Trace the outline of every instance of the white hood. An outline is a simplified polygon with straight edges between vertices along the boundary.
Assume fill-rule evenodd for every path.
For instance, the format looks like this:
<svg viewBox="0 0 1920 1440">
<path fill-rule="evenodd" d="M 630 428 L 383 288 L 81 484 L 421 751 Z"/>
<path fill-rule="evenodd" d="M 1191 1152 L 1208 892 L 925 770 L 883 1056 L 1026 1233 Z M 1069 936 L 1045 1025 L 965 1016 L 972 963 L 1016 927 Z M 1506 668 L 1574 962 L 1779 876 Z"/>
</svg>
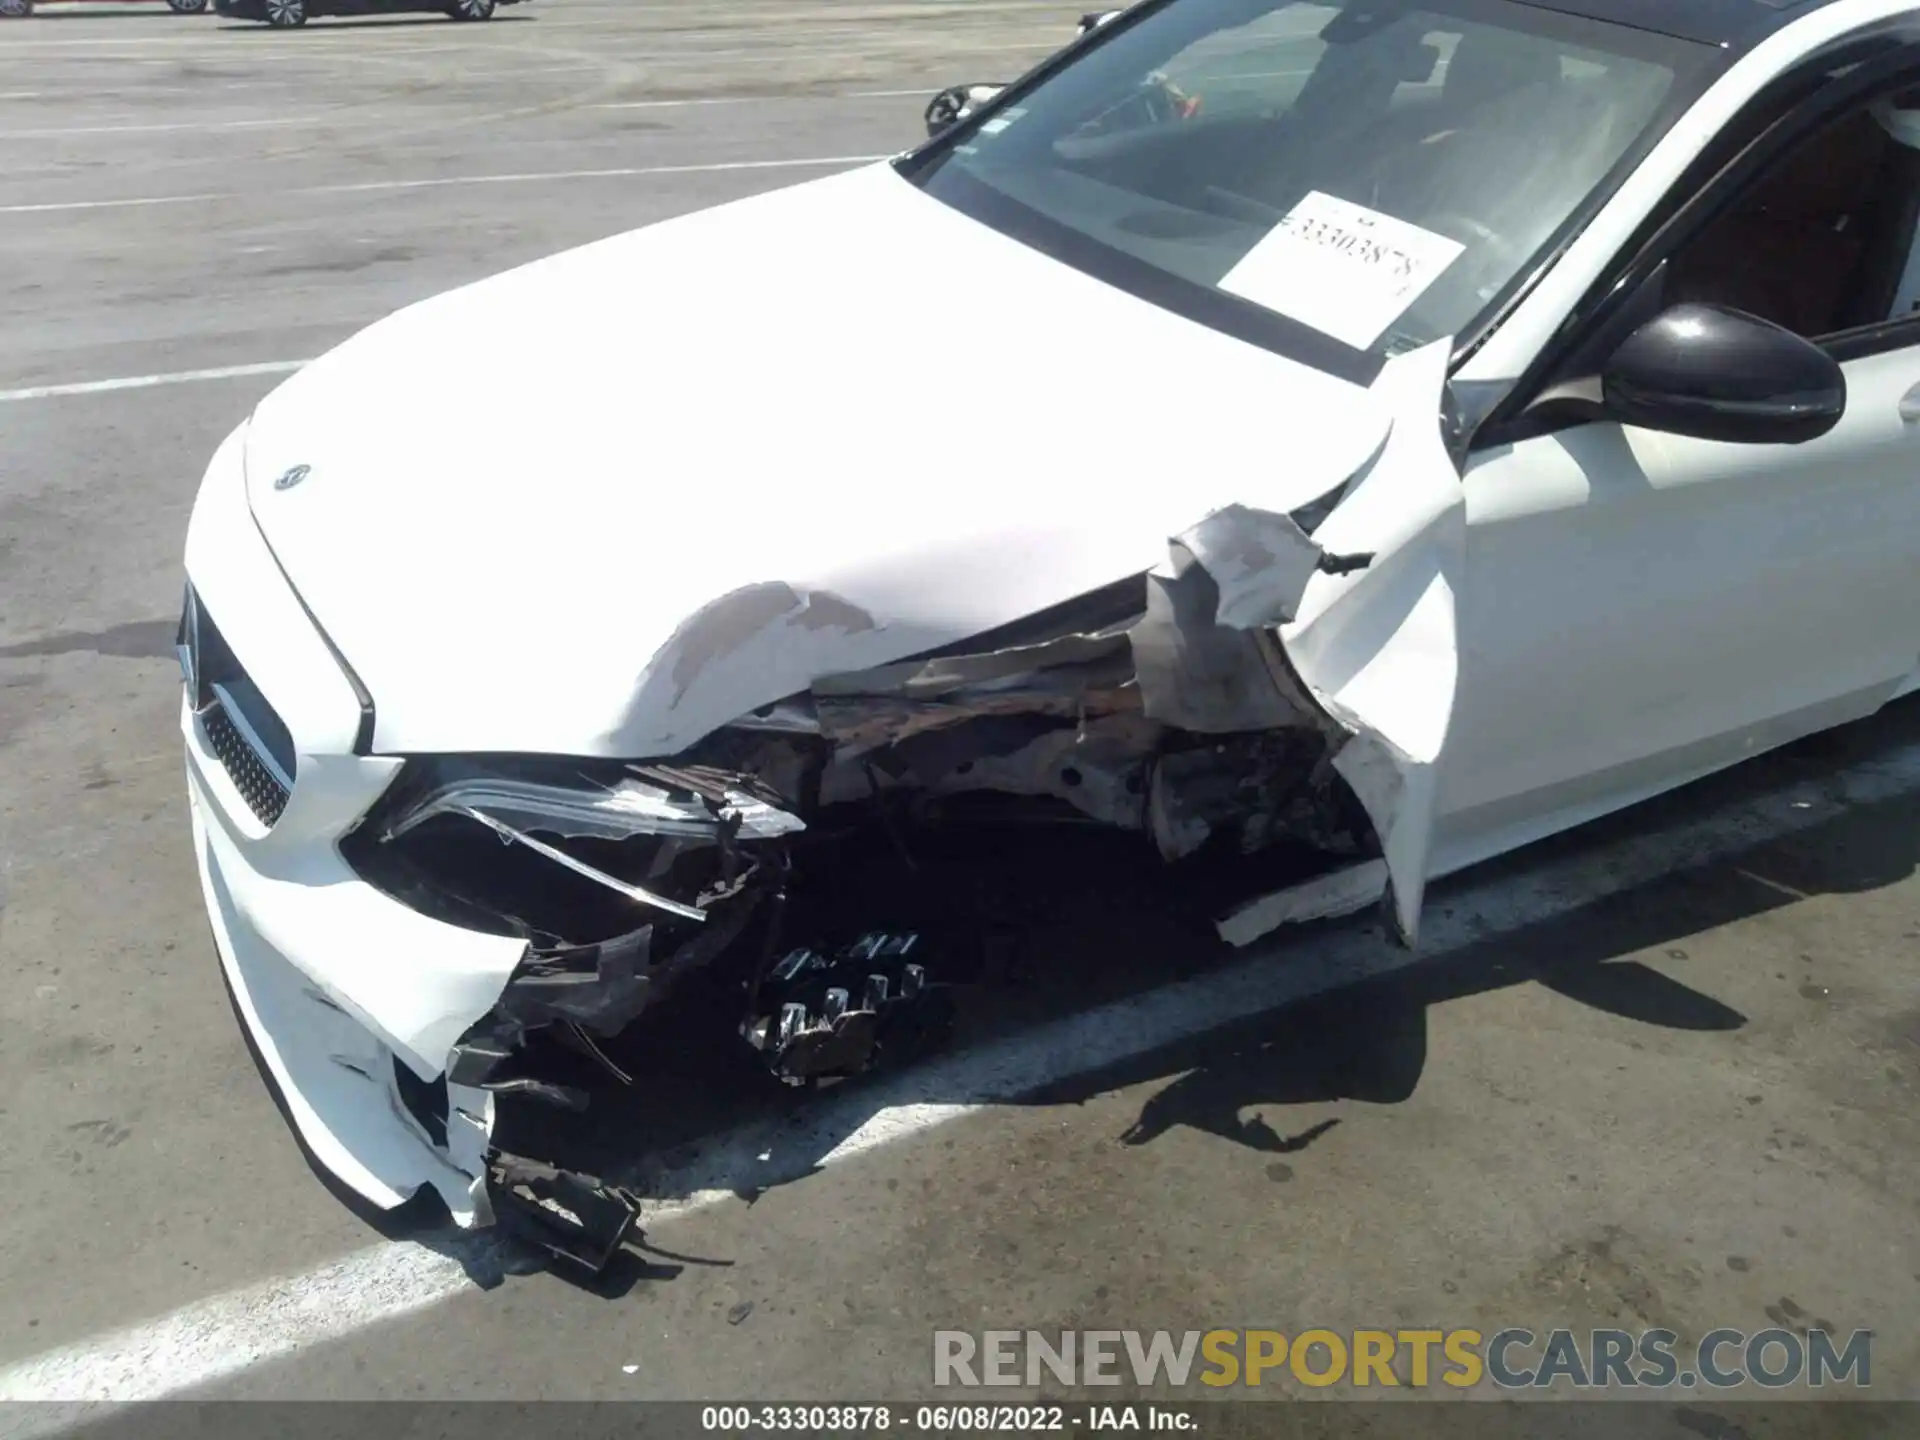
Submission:
<svg viewBox="0 0 1920 1440">
<path fill-rule="evenodd" d="M 1380 449 L 1391 423 L 1379 397 L 1161 310 L 989 231 L 879 165 L 620 235 L 437 297 L 380 322 L 296 375 L 261 403 L 250 429 L 246 463 L 253 510 L 294 585 L 374 698 L 378 751 L 482 750 L 642 756 L 671 754 L 751 708 L 804 689 L 816 675 L 882 664 L 996 626 L 1164 561 L 1168 539 L 1228 503 L 1285 511 L 1326 493 Z M 298 464 L 312 467 L 299 484 L 277 491 L 274 479 Z"/>
</svg>

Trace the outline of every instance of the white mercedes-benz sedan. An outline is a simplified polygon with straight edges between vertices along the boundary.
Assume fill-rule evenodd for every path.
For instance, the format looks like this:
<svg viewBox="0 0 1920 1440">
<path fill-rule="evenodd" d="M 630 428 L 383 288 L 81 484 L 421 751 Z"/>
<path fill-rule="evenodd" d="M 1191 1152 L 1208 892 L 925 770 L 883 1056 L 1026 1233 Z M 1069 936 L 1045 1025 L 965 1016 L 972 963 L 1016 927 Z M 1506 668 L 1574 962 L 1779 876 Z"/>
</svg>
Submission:
<svg viewBox="0 0 1920 1440">
<path fill-rule="evenodd" d="M 559 1254 L 600 1265 L 632 1223 L 632 1196 L 501 1138 L 507 1112 L 585 1100 L 549 1063 L 563 1042 L 582 1063 L 695 975 L 736 1007 L 717 1034 L 796 1084 L 909 1054 L 943 1028 L 945 936 L 906 902 L 998 861 L 1045 885 L 1036 852 L 1160 875 L 1237 945 L 1289 924 L 1377 906 L 1414 945 L 1428 881 L 1880 707 L 1920 682 L 1920 5 L 1904 0 L 1140 0 L 904 156 L 593 243 L 411 306 L 361 332 L 278 387 L 216 450 L 190 519 L 180 651 L 192 833 L 220 958 L 244 1023 L 312 1154 L 352 1191 L 387 1208 L 430 1186 L 463 1224 L 521 1220 Z"/>
</svg>

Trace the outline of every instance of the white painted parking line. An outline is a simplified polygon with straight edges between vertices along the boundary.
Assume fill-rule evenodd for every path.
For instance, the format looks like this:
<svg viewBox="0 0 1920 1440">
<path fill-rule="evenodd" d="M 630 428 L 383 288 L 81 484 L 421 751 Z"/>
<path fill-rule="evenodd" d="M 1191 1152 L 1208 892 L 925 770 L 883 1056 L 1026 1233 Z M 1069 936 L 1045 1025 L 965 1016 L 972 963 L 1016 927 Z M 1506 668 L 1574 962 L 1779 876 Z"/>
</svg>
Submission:
<svg viewBox="0 0 1920 1440">
<path fill-rule="evenodd" d="M 827 96 L 817 97 L 796 96 L 780 97 L 721 96 L 717 97 L 699 97 L 596 103 L 587 108 L 598 110 L 619 111 L 664 108 L 687 108 L 738 105 L 752 103 L 777 103 L 782 100 L 814 98 L 840 98 Z"/>
<path fill-rule="evenodd" d="M 76 51 L 75 60 L 113 59 L 112 52 L 130 48 L 147 51 L 207 53 L 223 43 L 232 45 L 234 33 L 250 37 L 237 42 L 250 60 L 296 61 L 304 55 L 364 51 L 372 44 L 381 47 L 376 53 L 413 55 L 455 53 L 485 54 L 508 51 L 515 40 L 531 39 L 531 31 L 524 30 L 514 40 L 472 32 L 464 39 L 443 40 L 425 37 L 418 27 L 407 25 L 319 25 L 306 27 L 298 36 L 279 34 L 264 26 L 218 26 L 214 38 L 198 27 L 198 33 L 11 39 L 0 50 L 0 60 L 17 52 Z M 549 24 L 541 28 L 540 38 L 548 40 L 594 33 L 599 26 L 558 27 Z"/>
<path fill-rule="evenodd" d="M 587 108 L 612 111 L 744 105 L 748 104 L 777 105 L 800 101 L 839 101 L 853 99 L 931 96 L 939 86 L 925 86 L 912 89 L 859 91 L 833 94 L 795 94 L 776 96 L 727 96 L 678 98 L 597 103 Z"/>
<path fill-rule="evenodd" d="M 376 27 L 350 26 L 329 26 L 308 31 L 298 37 L 277 35 L 260 26 L 255 41 L 246 43 L 249 60 L 264 56 L 274 59 L 294 57 L 317 47 L 338 50 L 357 43 L 366 44 L 365 31 L 370 28 L 387 32 L 397 41 L 404 42 L 416 32 L 410 25 L 388 25 Z M 121 35 L 106 37 L 10 40 L 0 51 L 0 60 L 17 52 L 51 50 L 185 49 L 203 51 L 209 49 L 207 32 L 197 26 L 191 34 L 185 30 L 169 35 Z M 407 53 L 417 53 L 476 48 L 470 45 L 455 43 L 412 44 Z M 222 26 L 221 30 L 244 30 L 239 26 Z M 342 44 L 324 45 L 330 39 Z"/>
<path fill-rule="evenodd" d="M 695 163 L 550 172 L 532 172 L 406 180 L 345 183 L 284 192 L 290 194 L 333 194 L 366 193 L 470 185 L 516 184 L 588 179 L 628 178 L 695 173 L 743 172 L 770 169 L 847 167 L 890 159 L 885 153 L 869 155 Z"/>
<path fill-rule="evenodd" d="M 604 68 L 604 61 L 588 58 L 575 61 L 533 66 L 521 66 L 505 69 L 457 70 L 448 76 L 449 81 L 466 82 L 487 79 L 521 78 L 527 76 L 577 72 Z"/>
<path fill-rule="evenodd" d="M 0 214 L 52 213 L 276 198 L 392 192 L 463 186 L 516 184 L 785 169 L 847 167 L 889 159 L 887 154 L 716 162 L 562 171 L 512 173 L 331 184 L 265 191 L 214 193 L 6 205 L 0 207 Z"/>
<path fill-rule="evenodd" d="M 9 130 L 7 134 L 10 140 L 63 138 L 73 136 L 190 131 L 213 131 L 308 125 L 320 123 L 314 116 L 226 121 L 199 121 L 123 124 L 47 129 Z"/>
<path fill-rule="evenodd" d="M 273 361 L 224 367 L 28 387 L 0 391 L 0 403 L 92 394 L 169 385 L 291 373 L 311 362 L 299 361 Z"/>
<path fill-rule="evenodd" d="M 309 56 L 365 51 L 368 41 L 366 27 L 326 27 L 274 44 L 277 37 L 265 32 L 248 45 L 248 59 L 294 64 Z M 788 64 L 795 58 L 845 57 L 846 46 L 797 44 L 772 50 L 738 46 L 663 48 L 640 58 L 697 62 L 718 59 L 749 59 L 755 63 Z M 204 46 L 193 45 L 194 36 L 98 39 L 33 40 L 10 43 L 0 48 L 0 62 L 18 52 L 78 50 L 90 51 L 177 46 L 186 42 L 195 53 L 204 53 Z M 503 52 L 510 41 L 491 43 L 476 37 L 467 41 L 421 43 L 396 26 L 376 27 L 392 33 L 382 38 L 377 56 L 406 58 L 446 54 L 487 55 Z M 1056 35 L 1016 42 L 966 43 L 955 48 L 962 55 L 1048 51 L 1060 48 L 1063 41 Z M 111 53 L 72 56 L 76 60 L 117 60 Z M 563 39 L 557 26 L 542 29 L 541 39 Z M 169 60 L 142 60 L 129 57 L 126 63 L 175 63 Z M 573 33 L 587 35 L 592 27 L 571 27 Z"/>
<path fill-rule="evenodd" d="M 1411 957 L 1355 921 L 1261 948 L 1220 971 L 1113 1003 L 974 1050 L 959 1052 L 847 1091 L 789 1119 L 752 1124 L 702 1145 L 707 1155 L 692 1166 L 630 1177 L 654 1193 L 685 1197 L 647 1207 L 649 1222 L 711 1206 L 734 1193 L 785 1181 L 1068 1078 L 1101 1070 L 1313 994 L 1407 967 Z M 24 1440 L 91 1417 L 88 1406 L 157 1398 L 203 1387 L 378 1323 L 424 1310 L 471 1288 L 459 1256 L 484 1263 L 502 1254 L 485 1237 L 447 1240 L 431 1250 L 415 1244 L 383 1242 L 319 1269 L 214 1296 L 166 1316 L 0 1368 L 0 1401 L 60 1401 L 46 1410 L 0 1410 L 0 1440 Z M 1920 794 L 1920 742 L 1840 770 L 1744 799 L 1692 819 L 1518 871 L 1476 880 L 1471 871 L 1435 889 L 1424 921 L 1426 960 L 1524 929 L 1604 898 L 1833 820 L 1852 808 Z"/>
<path fill-rule="evenodd" d="M 159 1399 L 197 1382 L 232 1374 L 304 1347 L 349 1335 L 372 1324 L 424 1309 L 469 1287 L 461 1259 L 420 1246 L 388 1244 L 367 1249 L 301 1275 L 233 1292 L 152 1323 L 17 1366 L 0 1374 L 0 1400 L 51 1399 L 67 1403 L 48 1412 L 0 1410 L 0 1440 L 24 1440 L 82 1422 L 94 1403 Z M 484 1241 L 472 1240 L 464 1252 L 485 1261 Z"/>
<path fill-rule="evenodd" d="M 0 58 L 23 51 L 135 47 L 146 48 L 190 43 L 195 37 L 176 34 L 172 36 L 119 36 L 108 38 L 37 40 L 10 40 L 0 54 Z"/>
<path fill-rule="evenodd" d="M 209 192 L 151 197 L 140 197 L 87 201 L 37 203 L 0 206 L 0 214 L 56 213 L 70 211 L 133 208 L 212 202 L 235 197 Z"/>
</svg>

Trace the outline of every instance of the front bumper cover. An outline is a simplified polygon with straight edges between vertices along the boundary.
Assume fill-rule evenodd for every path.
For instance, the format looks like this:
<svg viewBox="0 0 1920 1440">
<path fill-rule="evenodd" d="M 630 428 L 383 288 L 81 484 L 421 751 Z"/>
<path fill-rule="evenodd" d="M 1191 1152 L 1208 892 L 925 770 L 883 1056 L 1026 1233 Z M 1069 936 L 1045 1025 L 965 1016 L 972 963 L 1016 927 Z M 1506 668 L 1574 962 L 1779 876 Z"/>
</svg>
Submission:
<svg viewBox="0 0 1920 1440">
<path fill-rule="evenodd" d="M 185 549 L 192 604 L 216 619 L 226 648 L 286 726 L 296 779 L 282 808 L 268 820 L 252 805 L 188 694 L 182 696 L 181 720 L 195 857 L 215 942 L 238 1012 L 309 1153 L 348 1188 L 378 1208 L 393 1209 L 430 1186 L 463 1226 L 492 1223 L 489 1187 L 494 1101 L 489 1090 L 442 1082 L 454 1047 L 495 1004 L 528 950 L 525 940 L 463 928 L 423 915 L 362 880 L 340 853 L 339 843 L 393 781 L 399 761 L 353 753 L 364 713 L 356 688 L 291 589 L 250 515 L 243 466 L 244 425 L 215 453 L 195 503 Z"/>
<path fill-rule="evenodd" d="M 195 738 L 188 736 L 189 793 L 196 861 L 219 958 L 243 1022 L 275 1082 L 300 1137 L 317 1160 L 351 1190 L 382 1209 L 394 1209 L 430 1185 L 462 1225 L 487 1224 L 492 1219 L 484 1184 L 484 1155 L 492 1123 L 491 1096 L 478 1090 L 449 1103 L 446 1145 L 440 1147 L 402 1100 L 395 1072 L 396 1050 L 323 985 L 315 972 L 325 974 L 325 937 L 337 933 L 338 916 L 348 915 L 359 945 L 373 952 L 404 957 L 419 918 L 341 869 L 327 884 L 288 884 L 250 866 L 226 830 L 202 774 L 205 758 Z M 497 947 L 496 937 L 472 936 L 476 951 Z"/>
</svg>

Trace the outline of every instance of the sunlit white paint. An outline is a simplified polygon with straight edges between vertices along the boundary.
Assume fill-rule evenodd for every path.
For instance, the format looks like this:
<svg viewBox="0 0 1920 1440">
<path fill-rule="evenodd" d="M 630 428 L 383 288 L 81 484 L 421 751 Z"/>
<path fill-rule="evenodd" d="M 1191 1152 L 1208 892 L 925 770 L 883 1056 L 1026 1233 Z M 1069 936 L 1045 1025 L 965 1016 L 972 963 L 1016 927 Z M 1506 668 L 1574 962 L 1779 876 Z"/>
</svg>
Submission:
<svg viewBox="0 0 1920 1440">
<path fill-rule="evenodd" d="M 1847 361 L 1847 413 L 1826 437 L 1798 445 L 1728 444 L 1599 423 L 1525 440 L 1475 458 L 1463 481 L 1472 556 L 1458 596 L 1462 675 L 1440 798 L 1442 849 L 1478 855 L 1528 839 L 1879 708 L 1905 683 L 1920 648 L 1920 436 L 1898 416 L 1899 401 L 1920 368 L 1911 349 Z"/>
<path fill-rule="evenodd" d="M 820 674 L 875 666 L 977 633 L 1158 563 L 1170 536 L 1231 501 L 1284 511 L 1331 490 L 1379 446 L 1388 412 L 1365 390 L 1189 322 L 996 234 L 923 194 L 888 167 L 876 167 L 661 223 L 522 267 L 396 313 L 317 361 L 261 402 L 247 444 L 255 513 L 293 582 L 376 698 L 376 750 L 515 750 L 632 756 L 672 754 L 749 709 L 803 689 Z M 930 335 L 995 333 L 992 384 L 935 402 L 916 358 Z M 965 501 L 912 480 L 929 458 L 929 424 L 961 427 L 971 452 L 1003 458 L 969 470 Z M 467 379 L 475 365 L 514 379 L 513 405 L 474 407 Z M 648 540 L 643 565 L 594 560 L 594 535 Z M 314 467 L 298 490 L 272 493 L 270 479 L 295 463 Z M 1141 383 L 1141 356 L 1154 357 L 1142 404 L 1111 403 Z M 710 540 L 716 504 L 740 520 Z M 566 586 L 538 583 L 550 565 L 566 566 Z M 1060 425 L 1061 414 L 1098 415 L 1097 423 Z"/>
<path fill-rule="evenodd" d="M 1295 620 L 1280 632 L 1293 666 L 1321 702 L 1353 735 L 1333 762 L 1367 811 L 1382 844 L 1397 926 L 1409 942 L 1416 940 L 1435 821 L 1435 802 L 1455 701 L 1460 663 L 1455 604 L 1466 564 L 1465 510 L 1460 481 L 1434 422 L 1452 344 L 1444 339 L 1390 361 L 1372 388 L 1397 420 L 1383 450 L 1314 534 L 1318 543 L 1335 553 L 1376 555 L 1367 568 L 1345 576 L 1318 574 L 1308 584 Z"/>
<path fill-rule="evenodd" d="M 289 965 L 384 1047 L 427 1078 L 441 1073 L 450 1045 L 492 1004 L 525 945 L 444 925 L 395 902 L 358 879 L 334 845 L 391 781 L 397 760 L 352 754 L 362 712 L 351 685 L 285 584 L 249 513 L 241 464 L 244 430 L 236 430 L 215 454 L 189 521 L 185 561 L 201 606 L 271 700 L 290 732 L 297 757 L 295 792 L 277 824 L 267 831 L 241 800 L 190 714 L 182 715 L 196 821 L 209 831 L 198 855 L 217 938 L 235 988 L 249 989 L 249 978 Z M 353 1147 L 335 1125 L 317 1125 L 307 1137 L 317 1151 Z M 370 1199 L 391 1207 L 407 1186 L 355 1184 Z M 283 1033 L 278 1043 L 298 1047 L 310 1037 Z M 286 1087 L 299 1067 L 295 1056 L 279 1079 Z M 369 1123 L 383 1124 L 384 1091 Z M 324 1108 L 316 1095 L 309 1103 L 316 1116 Z M 272 1036 L 262 1041 L 271 1063 Z"/>
</svg>

